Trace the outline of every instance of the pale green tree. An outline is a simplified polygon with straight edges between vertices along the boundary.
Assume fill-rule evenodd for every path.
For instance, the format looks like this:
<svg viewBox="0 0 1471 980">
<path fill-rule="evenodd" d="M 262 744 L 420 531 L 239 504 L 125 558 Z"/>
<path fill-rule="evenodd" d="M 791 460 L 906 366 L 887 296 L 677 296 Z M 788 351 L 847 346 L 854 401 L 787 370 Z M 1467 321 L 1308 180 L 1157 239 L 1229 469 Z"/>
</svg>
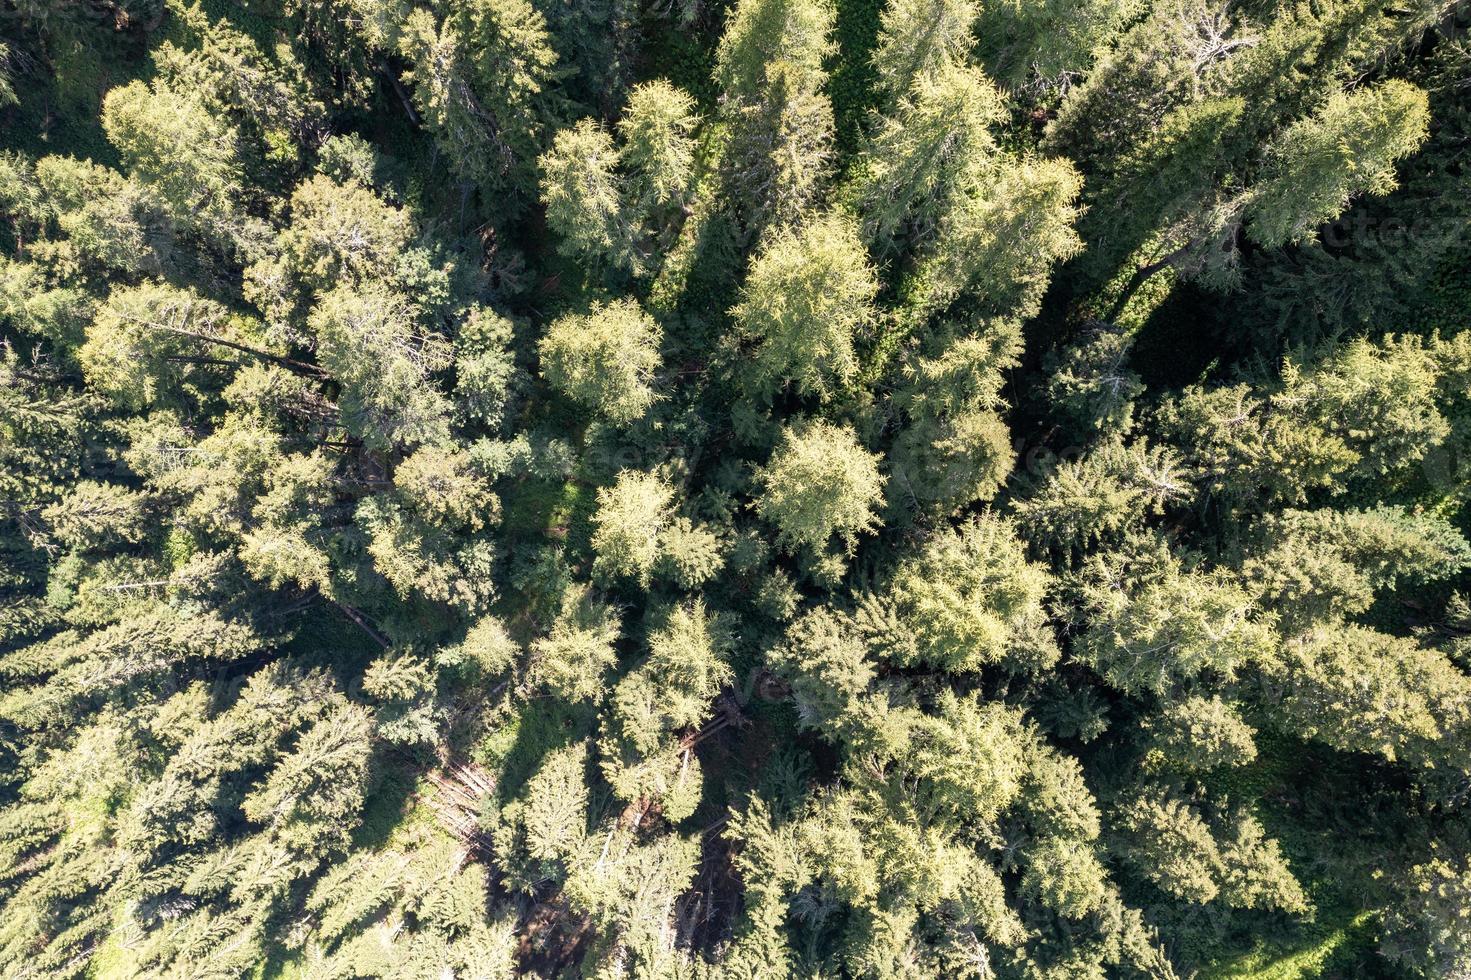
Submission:
<svg viewBox="0 0 1471 980">
<path fill-rule="evenodd" d="M 776 529 L 776 542 L 782 549 L 793 552 L 822 551 L 835 539 L 850 554 L 860 534 L 874 530 L 880 523 L 874 510 L 881 498 L 884 478 L 879 471 L 879 457 L 863 449 L 852 432 L 823 421 L 801 421 L 785 428 L 768 464 L 759 470 L 757 477 L 762 489 L 755 506 L 759 515 Z"/>
<path fill-rule="evenodd" d="M 563 237 L 558 247 L 564 252 L 610 268 L 642 275 L 657 269 L 683 220 L 684 210 L 693 189 L 696 116 L 691 96 L 664 80 L 636 85 L 617 127 L 621 147 L 604 126 L 587 118 L 558 133 L 541 159 L 542 195 L 550 225 Z"/>
<path fill-rule="evenodd" d="M 135 81 L 106 93 L 100 121 L 131 176 L 155 191 L 175 221 L 214 234 L 222 234 L 227 242 L 237 227 L 243 177 L 238 160 L 238 132 L 230 123 L 207 110 L 195 94 Z"/>
<path fill-rule="evenodd" d="M 626 106 L 616 128 L 622 140 L 618 158 L 629 174 L 628 207 L 635 218 L 646 223 L 659 220 L 666 209 L 682 207 L 688 199 L 695 171 L 697 113 L 694 99 L 685 91 L 661 78 L 635 86 L 630 92 Z"/>
<path fill-rule="evenodd" d="M 1145 765 L 1191 771 L 1249 764 L 1256 758 L 1255 730 L 1243 720 L 1238 709 L 1218 696 L 1208 698 L 1195 695 L 1179 701 L 1171 701 L 1142 721 L 1141 730 L 1145 736 Z"/>
<path fill-rule="evenodd" d="M 598 508 L 593 520 L 592 546 L 595 554 L 593 573 L 610 580 L 628 579 L 647 587 L 661 553 L 661 539 L 671 520 L 675 488 L 658 474 L 627 469 L 620 472 L 613 485 L 599 489 L 597 496 Z"/>
<path fill-rule="evenodd" d="M 1165 404 L 1157 417 L 1160 430 L 1183 449 L 1187 462 L 1202 474 L 1210 491 L 1239 506 L 1262 499 L 1299 503 L 1311 488 L 1341 489 L 1350 478 L 1373 479 L 1418 461 L 1446 438 L 1450 427 L 1435 402 L 1440 369 L 1431 350 L 1418 337 L 1387 337 L 1378 344 L 1362 337 L 1323 352 L 1317 360 L 1288 358 L 1279 377 L 1255 387 L 1245 383 L 1212 388 L 1193 386 Z"/>
<path fill-rule="evenodd" d="M 925 76 L 965 63 L 975 43 L 973 31 L 978 11 L 973 0 L 890 0 L 880 13 L 880 29 L 873 55 L 873 64 L 887 94 L 895 102 L 923 84 Z"/>
<path fill-rule="evenodd" d="M 546 130 L 557 114 L 552 88 L 559 74 L 544 15 L 525 0 L 471 0 L 455 5 L 441 23 L 425 8 L 414 9 L 405 22 L 398 46 L 412 66 L 409 75 L 416 104 L 459 176 L 476 183 L 488 194 L 510 192 L 513 209 L 516 194 L 533 190 L 536 158 L 543 147 Z"/>
<path fill-rule="evenodd" d="M 920 663 L 955 672 L 974 671 L 1034 647 L 1050 645 L 1043 603 L 1050 583 L 1045 567 L 1028 560 L 1024 546 L 1010 522 L 989 512 L 954 529 L 939 529 L 915 554 L 901 560 L 877 603 L 860 622 L 882 643 L 887 654 L 902 664 Z"/>
<path fill-rule="evenodd" d="M 65 237 L 65 244 L 54 242 L 48 261 L 62 263 L 70 260 L 127 275 L 159 275 L 174 254 L 173 237 L 160 197 L 136 180 L 130 180 L 110 169 L 68 157 L 48 156 L 36 161 L 35 180 L 48 199 L 58 229 Z"/>
<path fill-rule="evenodd" d="M 654 374 L 660 362 L 661 327 L 631 298 L 594 304 L 586 314 L 568 314 L 553 322 L 538 345 L 544 379 L 575 401 L 617 423 L 629 423 L 643 416 L 658 398 L 653 387 Z"/>
<path fill-rule="evenodd" d="M 548 151 L 541 156 L 541 192 L 549 225 L 562 236 L 558 248 L 567 255 L 580 256 L 630 271 L 638 264 L 630 223 L 624 212 L 622 177 L 616 172 L 617 154 L 613 139 L 606 129 L 594 120 L 586 119 L 557 133 Z"/>
<path fill-rule="evenodd" d="M 147 538 L 150 530 L 149 496 L 114 483 L 83 481 L 73 486 L 64 497 L 46 508 L 42 514 L 55 538 L 68 548 L 75 550 L 101 550 L 118 545 L 137 545 Z"/>
<path fill-rule="evenodd" d="M 906 288 L 906 303 L 920 316 L 943 311 L 963 296 L 971 297 L 981 309 L 994 315 L 1026 318 L 1036 313 L 1056 262 L 1074 256 L 1082 246 L 1073 228 L 1082 181 L 1074 167 L 1064 159 L 1004 158 L 982 173 L 967 192 L 956 196 L 940 222 L 937 233 Z"/>
<path fill-rule="evenodd" d="M 866 239 L 882 252 L 894 249 L 890 239 L 903 230 L 913 247 L 932 239 L 941 220 L 984 172 L 997 149 L 991 130 L 1006 117 L 1001 95 L 977 68 L 946 60 L 916 78 L 911 88 L 899 94 L 894 109 L 882 117 L 856 176 L 854 192 Z"/>
<path fill-rule="evenodd" d="M 1020 326 L 1015 320 L 985 320 L 973 332 L 951 340 L 947 332 L 937 339 L 937 356 L 914 356 L 901 366 L 904 379 L 892 396 L 894 406 L 904 414 L 891 450 L 890 502 L 895 509 L 947 516 L 973 502 L 992 498 L 1012 469 L 1015 457 L 1011 434 L 1000 412 L 1007 406 L 1001 394 L 1009 369 L 1016 366 L 1022 345 Z"/>
<path fill-rule="evenodd" d="M 227 18 L 211 19 L 199 6 L 182 8 L 175 13 L 185 37 L 181 44 L 167 39 L 151 53 L 161 83 L 173 91 L 195 94 L 211 113 L 235 122 L 242 136 L 241 147 L 246 155 L 257 154 L 270 166 L 288 166 L 298 163 L 308 145 L 321 139 L 327 127 L 326 108 L 311 87 L 294 55 L 278 47 L 273 53 L 281 63 L 266 54 L 250 35 L 235 28 Z M 378 0 L 362 0 L 368 5 Z"/>
<path fill-rule="evenodd" d="M 1273 714 L 1304 737 L 1320 740 L 1341 750 L 1371 753 L 1424 770 L 1444 766 L 1453 772 L 1465 770 L 1464 748 L 1471 740 L 1470 681 L 1440 652 L 1406 639 L 1359 626 L 1319 627 L 1286 643 L 1280 658 L 1268 663 L 1266 697 L 1275 698 Z"/>
<path fill-rule="evenodd" d="M 613 691 L 600 745 L 603 770 L 621 799 L 631 802 L 656 799 L 669 819 L 678 820 L 698 805 L 702 772 L 693 746 L 699 728 L 710 716 L 712 700 L 735 676 L 728 662 L 731 644 L 728 624 L 697 602 L 668 608 L 655 618 L 648 635 L 649 656 L 622 680 Z"/>
<path fill-rule="evenodd" d="M 1430 582 L 1445 579 L 1467 565 L 1471 552 L 1460 532 L 1436 514 L 1406 512 L 1403 508 L 1383 506 L 1370 510 L 1285 510 L 1265 516 L 1257 527 L 1259 542 L 1243 565 L 1243 572 L 1261 588 L 1264 596 L 1291 626 L 1301 627 L 1367 611 L 1378 594 L 1404 582 Z"/>
<path fill-rule="evenodd" d="M 1418 971 L 1420 976 L 1456 977 L 1471 970 L 1471 933 L 1465 928 L 1471 901 L 1471 860 L 1438 843 L 1432 845 L 1431 859 L 1412 867 L 1394 882 L 1398 900 L 1389 905 L 1384 915 L 1382 950 L 1393 961 Z"/>
<path fill-rule="evenodd" d="M 722 92 L 722 113 L 730 128 L 725 171 L 743 218 L 752 229 L 793 224 L 815 202 L 829 163 L 834 124 L 831 104 L 823 89 L 827 77 L 822 62 L 835 48 L 830 38 L 835 18 L 834 8 L 824 0 L 741 0 L 730 17 L 718 47 L 715 79 Z"/>
<path fill-rule="evenodd" d="M 851 221 L 840 213 L 831 213 L 773 237 L 755 259 L 742 290 L 741 302 L 730 312 L 742 334 L 756 345 L 753 362 L 744 368 L 745 384 L 761 396 L 768 397 L 790 384 L 800 393 L 827 399 L 843 392 L 860 369 L 854 341 L 874 320 L 872 303 L 879 285 Z"/>
<path fill-rule="evenodd" d="M 470 614 L 484 613 L 496 594 L 492 571 L 495 546 L 482 532 L 498 522 L 500 501 L 465 453 L 430 444 L 417 449 L 400 463 L 394 475 L 393 491 L 370 496 L 358 504 L 355 517 L 369 537 L 367 548 L 376 569 L 406 601 L 421 598 L 450 605 Z"/>
<path fill-rule="evenodd" d="M 876 673 L 876 665 L 870 657 L 863 639 L 844 618 L 827 608 L 819 606 L 804 613 L 790 625 L 781 643 L 767 653 L 767 660 L 773 670 L 789 684 L 802 724 L 835 738 L 845 721 L 853 717 L 857 702 L 866 696 Z"/>
<path fill-rule="evenodd" d="M 1192 475 L 1176 451 L 1160 446 L 1150 446 L 1142 440 L 1130 443 L 1110 439 L 1097 445 L 1076 459 L 1058 462 L 1035 483 L 1028 495 L 1012 503 L 1023 533 L 1039 546 L 1067 551 L 1085 548 L 1101 541 L 1117 540 L 1122 533 L 1140 528 L 1147 519 L 1164 513 L 1167 508 L 1184 504 L 1193 497 Z"/>
<path fill-rule="evenodd" d="M 172 286 L 151 283 L 114 291 L 98 311 L 76 356 L 87 378 L 99 390 L 126 407 L 142 408 L 161 400 L 179 398 L 191 378 L 201 376 L 216 353 L 228 353 L 234 345 L 230 319 L 223 305 Z"/>
<path fill-rule="evenodd" d="M 1306 911 L 1304 893 L 1288 868 L 1276 842 L 1265 837 L 1259 823 L 1250 814 L 1240 813 L 1227 816 L 1219 834 L 1192 803 L 1155 787 L 1146 789 L 1120 807 L 1115 819 L 1128 842 L 1122 853 L 1127 862 L 1162 890 L 1186 902 L 1203 905 L 1218 898 L 1227 905 L 1245 908 L 1276 908 L 1292 912 Z"/>
<path fill-rule="evenodd" d="M 1254 188 L 1246 210 L 1247 234 L 1268 248 L 1302 240 L 1318 226 L 1345 211 L 1352 196 L 1363 193 L 1382 195 L 1396 188 L 1394 163 L 1417 150 L 1427 137 L 1430 114 L 1427 93 L 1406 82 L 1396 79 L 1333 95 L 1315 114 L 1284 129 L 1265 149 L 1264 175 Z"/>
<path fill-rule="evenodd" d="M 562 597 L 560 608 L 546 636 L 532 642 L 530 649 L 532 675 L 553 694 L 570 701 L 586 701 L 596 699 L 603 690 L 604 676 L 617 659 L 614 644 L 621 632 L 619 617 L 613 607 L 598 597 L 586 586 L 572 586 Z"/>
<path fill-rule="evenodd" d="M 485 307 L 475 306 L 459 324 L 454 339 L 455 400 L 462 413 L 495 429 L 503 423 L 520 375 L 511 346 L 515 328 L 510 320 Z"/>
<path fill-rule="evenodd" d="M 1166 694 L 1204 675 L 1228 681 L 1242 665 L 1270 660 L 1278 645 L 1267 618 L 1256 609 L 1250 593 L 1223 573 L 1187 567 L 1160 539 L 1140 535 L 1126 541 L 1119 551 L 1091 556 L 1085 563 L 1078 581 L 1079 612 L 1087 625 L 1074 644 L 1075 655 L 1098 672 L 1112 687 L 1126 694 Z"/>
<path fill-rule="evenodd" d="M 380 286 L 358 289 L 342 286 L 323 296 L 312 312 L 309 323 L 321 365 L 342 387 L 340 402 L 344 423 L 351 432 L 375 448 L 443 443 L 447 438 L 451 404 L 431 378 L 451 365 L 451 347 L 443 336 L 416 323 L 415 310 L 399 295 Z"/>
</svg>

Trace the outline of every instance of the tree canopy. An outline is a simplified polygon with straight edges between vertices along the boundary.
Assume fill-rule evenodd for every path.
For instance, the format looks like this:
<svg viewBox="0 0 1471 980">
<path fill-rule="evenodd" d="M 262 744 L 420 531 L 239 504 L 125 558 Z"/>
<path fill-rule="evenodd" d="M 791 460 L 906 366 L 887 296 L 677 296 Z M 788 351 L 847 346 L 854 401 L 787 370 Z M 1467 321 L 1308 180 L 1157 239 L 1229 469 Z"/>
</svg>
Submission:
<svg viewBox="0 0 1471 980">
<path fill-rule="evenodd" d="M 0 0 L 0 980 L 508 980 L 519 977 L 673 980 L 1466 980 L 1471 977 L 1471 63 L 1466 4 L 1177 0 L 578 0 Z"/>
</svg>

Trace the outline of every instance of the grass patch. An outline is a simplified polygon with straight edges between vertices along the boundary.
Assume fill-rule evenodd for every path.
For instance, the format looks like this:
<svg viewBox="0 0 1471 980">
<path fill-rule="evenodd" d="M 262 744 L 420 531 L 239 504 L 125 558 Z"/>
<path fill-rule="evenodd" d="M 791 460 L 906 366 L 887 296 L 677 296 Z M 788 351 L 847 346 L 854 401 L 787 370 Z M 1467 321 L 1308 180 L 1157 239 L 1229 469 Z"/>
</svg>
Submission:
<svg viewBox="0 0 1471 980">
<path fill-rule="evenodd" d="M 592 509 L 593 491 L 577 482 L 545 480 L 532 478 L 521 483 L 507 495 L 502 528 L 510 537 L 531 541 L 543 538 L 563 539 L 572 537 L 585 538 L 587 522 Z"/>
<path fill-rule="evenodd" d="M 1374 932 L 1371 913 L 1360 912 L 1345 919 L 1322 923 L 1305 932 L 1299 944 L 1260 942 L 1250 951 L 1228 962 L 1202 971 L 1198 980 L 1328 980 L 1341 977 L 1365 977 L 1377 975 L 1366 971 L 1373 969 Z"/>
</svg>

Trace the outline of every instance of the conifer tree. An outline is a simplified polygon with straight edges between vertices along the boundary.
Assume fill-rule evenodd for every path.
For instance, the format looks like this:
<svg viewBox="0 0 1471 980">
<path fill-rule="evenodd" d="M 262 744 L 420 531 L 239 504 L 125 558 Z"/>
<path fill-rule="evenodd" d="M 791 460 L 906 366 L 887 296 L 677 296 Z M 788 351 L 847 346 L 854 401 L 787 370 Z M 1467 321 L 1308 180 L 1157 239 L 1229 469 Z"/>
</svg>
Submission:
<svg viewBox="0 0 1471 980">
<path fill-rule="evenodd" d="M 970 298 L 980 309 L 993 315 L 1027 317 L 1035 314 L 1055 262 L 1073 256 L 1081 245 L 1072 228 L 1082 179 L 1068 162 L 1055 159 L 1007 159 L 952 202 L 906 291 L 908 304 L 919 314 L 941 313 L 962 297 Z"/>
<path fill-rule="evenodd" d="M 101 122 L 128 170 L 136 179 L 155 190 L 175 221 L 211 234 L 222 224 L 228 229 L 242 193 L 235 128 L 206 109 L 195 94 L 134 82 L 107 93 Z"/>
<path fill-rule="evenodd" d="M 731 643 L 727 624 L 698 602 L 667 609 L 648 635 L 649 657 L 620 681 L 611 696 L 611 709 L 600 744 L 603 770 L 619 797 L 630 802 L 656 801 L 666 818 L 675 822 L 694 810 L 699 800 L 702 770 L 692 744 L 694 735 L 710 713 L 712 699 L 734 677 L 728 659 Z"/>
<path fill-rule="evenodd" d="M 838 212 L 810 222 L 797 231 L 778 233 L 759 253 L 749 273 L 740 303 L 730 312 L 740 330 L 757 346 L 746 384 L 758 395 L 769 397 L 790 384 L 800 393 L 829 399 L 842 392 L 859 370 L 854 340 L 872 321 L 870 306 L 878 285 L 852 225 Z"/>
<path fill-rule="evenodd" d="M 1066 90 L 1074 76 L 1086 77 L 1099 53 L 1104 52 L 1117 33 L 1139 12 L 1141 5 L 1128 0 L 1055 0 L 1036 4 L 1000 2 L 982 4 L 974 29 L 980 43 L 978 55 L 989 75 L 1014 92 Z"/>
<path fill-rule="evenodd" d="M 592 542 L 595 553 L 594 572 L 610 579 L 628 578 L 647 586 L 661 551 L 661 537 L 670 519 L 670 510 L 674 490 L 656 474 L 647 474 L 632 470 L 623 470 L 614 485 L 598 490 L 599 510 L 594 519 L 596 526 Z"/>
<path fill-rule="evenodd" d="M 688 200 L 695 171 L 696 141 L 694 135 L 699 121 L 694 101 L 687 92 L 662 79 L 636 85 L 630 92 L 627 105 L 616 127 L 623 142 L 618 157 L 630 175 L 629 206 L 632 213 L 646 225 L 666 219 L 667 211 L 682 207 Z"/>
<path fill-rule="evenodd" d="M 1045 617 L 1043 602 L 1049 582 L 1044 568 L 1029 561 L 1009 522 L 989 513 L 956 529 L 937 532 L 915 555 L 900 561 L 869 625 L 889 655 L 902 664 L 920 663 L 955 672 L 974 671 L 1014 655 L 1024 662 L 1036 656 L 1056 658 L 1042 624 Z"/>
<path fill-rule="evenodd" d="M 1268 660 L 1276 643 L 1266 619 L 1255 610 L 1251 594 L 1225 576 L 1187 567 L 1160 539 L 1141 536 L 1127 539 L 1119 552 L 1089 557 L 1078 580 L 1078 598 L 1089 625 L 1077 639 L 1076 656 L 1099 672 L 1113 687 L 1125 693 L 1165 695 L 1205 675 L 1230 680 L 1241 665 Z"/>
<path fill-rule="evenodd" d="M 742 0 L 732 13 L 718 47 L 715 79 L 722 91 L 722 114 L 731 129 L 726 164 L 733 196 L 748 227 L 791 226 L 804 211 L 815 204 L 828 163 L 834 126 L 830 101 L 822 90 L 827 77 L 822 62 L 834 49 L 831 34 L 836 12 L 823 0 Z"/>
<path fill-rule="evenodd" d="M 1385 953 L 1392 960 L 1428 976 L 1438 973 L 1448 976 L 1464 971 L 1471 962 L 1464 922 L 1467 908 L 1466 896 L 1471 884 L 1465 857 L 1458 860 L 1449 849 L 1436 847 L 1429 861 L 1412 867 L 1398 884 L 1403 898 L 1388 910 L 1385 917 Z"/>
<path fill-rule="evenodd" d="M 873 62 L 885 90 L 896 101 L 923 85 L 927 76 L 964 63 L 975 42 L 973 30 L 977 15 L 976 5 L 964 0 L 898 0 L 885 5 L 880 15 L 880 30 L 873 56 Z"/>
<path fill-rule="evenodd" d="M 1265 173 L 1247 209 L 1248 233 L 1259 243 L 1270 248 L 1301 239 L 1312 229 L 1344 212 L 1351 197 L 1358 193 L 1384 194 L 1395 187 L 1393 163 L 1417 149 L 1426 138 L 1429 115 L 1427 94 L 1407 83 L 1392 80 L 1376 87 L 1359 89 L 1350 94 L 1336 93 L 1318 112 L 1284 130 L 1273 144 L 1267 147 Z"/>
<path fill-rule="evenodd" d="M 407 16 L 398 44 L 413 67 L 408 75 L 414 87 L 414 101 L 458 174 L 490 194 L 528 189 L 546 129 L 560 111 L 551 87 L 559 74 L 544 16 L 525 0 L 471 0 L 453 5 L 450 15 L 440 22 L 429 11 L 419 7 Z"/>
<path fill-rule="evenodd" d="M 550 149 L 541 157 L 542 189 L 548 220 L 563 238 L 559 249 L 618 270 L 642 274 L 657 267 L 674 231 L 679 228 L 694 179 L 694 145 L 690 134 L 695 124 L 693 101 L 681 90 L 662 80 L 635 86 L 616 129 L 623 145 L 615 147 L 612 135 L 599 124 L 585 119 L 557 134 Z"/>
<path fill-rule="evenodd" d="M 143 409 L 161 398 L 176 397 L 187 385 L 191 376 L 207 372 L 211 356 L 237 346 L 228 336 L 231 332 L 227 312 L 220 304 L 188 292 L 158 283 L 117 290 L 98 311 L 76 356 L 91 383 L 124 406 Z"/>
<path fill-rule="evenodd" d="M 450 404 L 429 379 L 450 365 L 450 346 L 440 334 L 416 325 L 413 308 L 399 296 L 380 287 L 361 290 L 340 287 L 322 297 L 309 320 L 322 366 L 342 385 L 341 408 L 347 429 L 370 445 L 383 447 L 442 443 L 447 439 Z"/>
<path fill-rule="evenodd" d="M 946 60 L 920 75 L 900 94 L 894 111 L 884 117 L 874 137 L 856 190 L 865 236 L 884 250 L 891 248 L 888 239 L 904 228 L 913 246 L 924 244 L 937 233 L 937 226 L 986 169 L 997 149 L 990 128 L 1002 120 L 1004 109 L 1000 95 L 979 70 Z"/>
<path fill-rule="evenodd" d="M 613 645 L 622 631 L 616 611 L 585 586 L 574 586 L 562 597 L 561 606 L 547 635 L 531 643 L 532 673 L 551 693 L 571 701 L 589 700 L 599 695 L 603 686 L 603 676 L 617 659 Z"/>
<path fill-rule="evenodd" d="M 483 613 L 496 594 L 491 571 L 496 548 L 482 532 L 497 523 L 500 502 L 466 454 L 426 445 L 403 460 L 395 473 L 393 491 L 369 497 L 358 505 L 356 517 L 369 537 L 367 548 L 376 569 L 404 598 L 418 596 L 454 606 L 470 614 Z"/>
<path fill-rule="evenodd" d="M 544 379 L 578 403 L 619 423 L 635 422 L 658 398 L 651 384 L 660 360 L 659 347 L 662 334 L 659 325 L 630 298 L 605 305 L 595 304 L 587 314 L 570 314 L 553 322 L 539 345 Z"/>
<path fill-rule="evenodd" d="M 848 554 L 856 547 L 858 535 L 875 529 L 879 522 L 873 511 L 881 496 L 884 480 L 878 469 L 878 457 L 862 449 L 851 432 L 821 421 L 804 421 L 786 429 L 768 464 L 757 473 L 763 490 L 755 506 L 761 517 L 775 528 L 777 545 L 792 553 L 820 554 L 833 542 Z"/>
<path fill-rule="evenodd" d="M 949 514 L 977 500 L 989 500 L 1007 478 L 1015 459 L 1010 433 L 1000 413 L 1006 404 L 999 394 L 1005 382 L 1005 370 L 1015 366 L 1021 344 L 1016 322 L 1008 320 L 985 321 L 974 335 L 953 339 L 934 357 L 917 356 L 903 366 L 907 381 L 894 393 L 894 405 L 903 411 L 907 424 L 897 433 L 892 450 L 893 479 L 889 486 L 891 502 L 903 509 Z"/>
</svg>

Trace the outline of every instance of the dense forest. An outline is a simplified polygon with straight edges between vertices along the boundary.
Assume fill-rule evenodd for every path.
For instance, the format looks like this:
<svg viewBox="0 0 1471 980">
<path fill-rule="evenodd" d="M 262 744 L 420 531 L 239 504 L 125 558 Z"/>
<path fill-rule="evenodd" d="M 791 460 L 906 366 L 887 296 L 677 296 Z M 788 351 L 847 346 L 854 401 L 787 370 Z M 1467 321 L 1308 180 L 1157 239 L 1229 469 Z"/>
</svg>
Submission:
<svg viewBox="0 0 1471 980">
<path fill-rule="evenodd" d="M 1429 0 L 0 0 L 0 978 L 500 979 L 969 978 L 976 980 L 1471 978 L 1471 71 L 1471 6 Z"/>
</svg>

